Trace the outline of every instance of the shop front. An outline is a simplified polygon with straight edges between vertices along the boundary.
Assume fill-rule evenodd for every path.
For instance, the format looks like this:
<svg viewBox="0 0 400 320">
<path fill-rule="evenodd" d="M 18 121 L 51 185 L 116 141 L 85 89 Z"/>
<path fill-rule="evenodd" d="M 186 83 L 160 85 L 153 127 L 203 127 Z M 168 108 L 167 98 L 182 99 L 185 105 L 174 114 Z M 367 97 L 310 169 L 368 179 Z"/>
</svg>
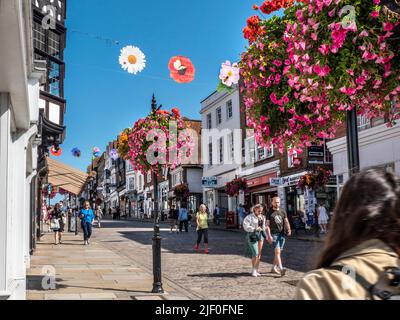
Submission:
<svg viewBox="0 0 400 320">
<path fill-rule="evenodd" d="M 247 210 L 249 210 L 251 206 L 258 204 L 264 205 L 267 209 L 272 207 L 272 199 L 278 195 L 278 188 L 275 186 L 271 186 L 270 180 L 276 178 L 278 173 L 277 171 L 261 176 L 250 179 L 247 180 L 248 189 L 248 193 L 245 197 L 245 205 Z"/>
<path fill-rule="evenodd" d="M 287 213 L 290 220 L 292 221 L 297 217 L 308 220 L 311 224 L 313 222 L 314 216 L 319 204 L 323 204 L 329 213 L 333 210 L 337 200 L 337 186 L 335 185 L 336 177 L 331 177 L 330 182 L 327 186 L 320 187 L 315 190 L 307 188 L 303 189 L 299 188 L 298 185 L 300 178 L 306 174 L 306 172 L 290 176 L 274 179 L 271 180 L 271 184 L 278 186 L 278 194 L 281 199 L 281 206 Z"/>
</svg>

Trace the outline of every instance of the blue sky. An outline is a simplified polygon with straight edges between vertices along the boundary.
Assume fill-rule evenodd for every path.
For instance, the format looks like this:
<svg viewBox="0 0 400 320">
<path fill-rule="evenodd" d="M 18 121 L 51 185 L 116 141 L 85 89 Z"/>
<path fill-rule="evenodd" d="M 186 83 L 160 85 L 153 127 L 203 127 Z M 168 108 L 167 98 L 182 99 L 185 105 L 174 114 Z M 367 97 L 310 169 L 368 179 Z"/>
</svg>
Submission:
<svg viewBox="0 0 400 320">
<path fill-rule="evenodd" d="M 215 90 L 218 83 L 218 76 L 221 63 L 227 60 L 238 61 L 247 44 L 242 35 L 242 30 L 246 24 L 246 19 L 254 13 L 251 6 L 256 2 L 248 0 L 204 0 L 200 1 L 174 0 L 169 1 L 161 0 L 148 1 L 126 0 L 115 1 L 103 0 L 89 0 L 73 1 L 69 0 L 67 10 L 67 26 L 68 30 L 67 47 L 65 52 L 66 68 L 65 94 L 67 101 L 66 125 L 67 129 L 67 138 L 63 146 L 63 155 L 57 159 L 85 171 L 91 159 L 91 149 L 97 145 L 103 151 L 107 143 L 115 139 L 121 130 L 132 125 L 139 118 L 148 115 L 152 93 L 165 108 L 180 107 L 183 115 L 199 120 L 200 102 Z M 139 46 L 147 57 L 147 67 L 143 72 L 135 76 L 121 70 L 118 60 L 120 49 L 127 45 Z M 183 55 L 189 57 L 196 67 L 196 80 L 189 84 L 178 84 L 169 78 L 168 61 L 174 55 Z M 70 151 L 74 146 L 82 150 L 82 158 L 73 158 Z M 102 39 L 111 39 L 120 41 L 119 46 Z"/>
</svg>

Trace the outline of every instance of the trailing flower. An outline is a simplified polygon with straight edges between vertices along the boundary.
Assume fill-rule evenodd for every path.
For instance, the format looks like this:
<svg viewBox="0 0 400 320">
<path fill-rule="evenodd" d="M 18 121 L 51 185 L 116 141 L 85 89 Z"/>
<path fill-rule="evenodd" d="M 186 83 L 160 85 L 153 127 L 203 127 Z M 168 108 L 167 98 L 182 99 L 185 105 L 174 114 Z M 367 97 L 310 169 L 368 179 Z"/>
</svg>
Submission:
<svg viewBox="0 0 400 320">
<path fill-rule="evenodd" d="M 329 170 L 322 167 L 318 167 L 312 172 L 310 172 L 300 178 L 297 187 L 303 190 L 306 188 L 308 188 L 312 190 L 316 190 L 319 188 L 324 187 L 329 183 L 330 177 L 331 177 L 333 173 Z"/>
<path fill-rule="evenodd" d="M 240 191 L 242 191 L 246 193 L 248 189 L 247 180 L 243 178 L 237 178 L 227 184 L 225 188 L 226 193 L 231 197 L 235 197 L 239 196 Z"/>
<path fill-rule="evenodd" d="M 400 94 L 400 76 L 398 66 L 399 41 L 390 41 L 394 31 L 399 25 L 399 18 L 389 17 L 380 13 L 379 1 L 371 0 L 314 0 L 296 4 L 287 4 L 284 16 L 275 16 L 270 19 L 258 22 L 264 32 L 263 36 L 258 36 L 242 56 L 241 71 L 243 80 L 242 89 L 247 117 L 248 126 L 254 129 L 257 142 L 262 145 L 276 144 L 282 153 L 287 147 L 300 152 L 313 142 L 321 143 L 327 138 L 334 138 L 337 127 L 345 120 L 347 111 L 357 107 L 357 112 L 369 119 L 376 117 L 389 117 L 389 126 L 400 117 L 400 104 L 398 98 Z M 347 13 L 341 9 L 346 7 L 355 9 Z"/>
<path fill-rule="evenodd" d="M 188 198 L 190 194 L 189 188 L 187 184 L 183 184 L 176 186 L 174 189 L 174 193 L 177 198 L 183 200 Z"/>
<path fill-rule="evenodd" d="M 171 112 L 164 110 L 158 110 L 154 111 L 147 117 L 136 122 L 129 135 L 128 143 L 129 147 L 128 157 L 132 164 L 135 170 L 145 173 L 150 170 L 157 173 L 162 172 L 162 168 L 168 168 L 173 169 L 189 158 L 191 157 L 195 143 L 190 135 L 189 126 L 183 119 L 180 114 L 179 109 L 175 108 Z"/>
<path fill-rule="evenodd" d="M 119 156 L 123 159 L 125 160 L 129 160 L 129 136 L 131 133 L 132 129 L 130 128 L 126 128 L 126 129 L 122 131 L 118 137 L 117 142 L 117 153 L 116 155 L 114 151 L 112 154 L 110 152 L 110 157 L 115 158 L 114 156 Z"/>
</svg>

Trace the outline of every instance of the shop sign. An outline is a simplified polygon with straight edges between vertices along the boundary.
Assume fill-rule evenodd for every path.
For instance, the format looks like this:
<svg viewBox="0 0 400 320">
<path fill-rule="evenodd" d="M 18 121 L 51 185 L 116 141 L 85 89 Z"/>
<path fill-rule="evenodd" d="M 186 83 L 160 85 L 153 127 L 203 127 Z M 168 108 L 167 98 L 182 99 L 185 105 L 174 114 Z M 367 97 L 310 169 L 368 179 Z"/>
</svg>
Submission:
<svg viewBox="0 0 400 320">
<path fill-rule="evenodd" d="M 218 183 L 218 181 L 217 177 L 203 177 L 202 180 L 202 186 L 205 187 L 209 188 L 213 188 L 217 187 Z"/>
<path fill-rule="evenodd" d="M 248 187 L 254 187 L 262 185 L 270 184 L 270 181 L 274 179 L 276 180 L 277 173 L 275 171 L 274 173 L 256 178 L 252 179 L 249 179 L 247 182 Z M 272 187 L 272 184 L 271 185 Z"/>
<path fill-rule="evenodd" d="M 324 164 L 324 160 L 321 160 L 313 159 L 308 161 L 310 165 L 311 164 L 319 164 L 323 165 Z"/>
<path fill-rule="evenodd" d="M 305 173 L 300 174 L 287 177 L 277 178 L 270 179 L 270 182 L 271 186 L 282 186 L 286 187 L 289 186 L 293 186 L 297 185 L 300 179 Z"/>
<path fill-rule="evenodd" d="M 308 148 L 308 157 L 317 158 L 324 158 L 324 147 L 322 146 L 312 146 Z"/>
</svg>

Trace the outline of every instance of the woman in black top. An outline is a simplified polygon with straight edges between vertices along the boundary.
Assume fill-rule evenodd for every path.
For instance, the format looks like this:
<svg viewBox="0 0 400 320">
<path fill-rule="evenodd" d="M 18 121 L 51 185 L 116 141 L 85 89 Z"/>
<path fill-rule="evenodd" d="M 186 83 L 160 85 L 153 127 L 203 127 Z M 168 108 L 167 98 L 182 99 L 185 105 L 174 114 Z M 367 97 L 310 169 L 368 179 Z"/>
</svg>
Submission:
<svg viewBox="0 0 400 320">
<path fill-rule="evenodd" d="M 64 223 L 64 213 L 62 212 L 60 204 L 56 204 L 51 214 L 51 225 L 54 233 L 55 245 L 63 243 L 62 242 L 62 234 L 64 231 L 65 224 Z"/>
</svg>

